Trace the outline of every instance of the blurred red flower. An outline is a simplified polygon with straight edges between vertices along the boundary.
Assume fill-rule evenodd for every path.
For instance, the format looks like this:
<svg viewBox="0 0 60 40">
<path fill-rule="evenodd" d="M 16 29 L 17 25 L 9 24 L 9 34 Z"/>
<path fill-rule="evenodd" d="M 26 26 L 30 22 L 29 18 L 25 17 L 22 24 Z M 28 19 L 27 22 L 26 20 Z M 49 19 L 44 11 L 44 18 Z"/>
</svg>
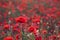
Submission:
<svg viewBox="0 0 60 40">
<path fill-rule="evenodd" d="M 36 37 L 35 40 L 42 40 L 42 37 L 40 36 L 38 37 Z"/>
<path fill-rule="evenodd" d="M 9 25 L 7 23 L 5 26 L 4 24 L 4 29 L 9 29 Z"/>
<path fill-rule="evenodd" d="M 30 26 L 28 29 L 29 32 L 34 32 L 32 33 L 36 34 L 36 30 L 37 31 L 35 27 L 34 26 Z"/>
<path fill-rule="evenodd" d="M 42 29 L 42 34 L 46 34 L 47 32 L 48 31 L 44 29 L 43 31 Z"/>
<path fill-rule="evenodd" d="M 2 6 L 3 8 L 7 8 L 9 3 L 5 2 L 4 3 Z"/>
<path fill-rule="evenodd" d="M 27 22 L 27 18 L 24 16 L 18 16 L 20 17 L 16 18 L 16 22 L 25 23 Z"/>
<path fill-rule="evenodd" d="M 11 36 L 7 36 L 9 37 L 6 37 L 2 40 L 13 40 L 13 37 Z"/>
<path fill-rule="evenodd" d="M 39 22 L 40 22 L 40 16 L 35 16 L 33 17 L 32 18 L 32 22 L 36 23 Z"/>
</svg>

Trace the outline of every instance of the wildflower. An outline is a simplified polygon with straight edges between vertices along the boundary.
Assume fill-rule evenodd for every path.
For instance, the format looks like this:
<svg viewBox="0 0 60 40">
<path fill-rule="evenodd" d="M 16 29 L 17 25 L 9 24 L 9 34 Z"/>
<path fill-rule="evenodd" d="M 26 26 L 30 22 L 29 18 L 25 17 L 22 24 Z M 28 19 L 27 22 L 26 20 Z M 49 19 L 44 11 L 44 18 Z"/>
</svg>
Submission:
<svg viewBox="0 0 60 40">
<path fill-rule="evenodd" d="M 42 37 L 40 36 L 38 37 L 36 37 L 35 40 L 42 40 Z"/>
<path fill-rule="evenodd" d="M 47 32 L 47 30 L 42 30 L 42 34 L 46 34 Z"/>
<path fill-rule="evenodd" d="M 8 3 L 7 2 L 3 2 L 5 3 L 1 6 L 4 8 L 7 8 L 8 7 Z"/>
<path fill-rule="evenodd" d="M 11 36 L 7 36 L 9 37 L 6 37 L 2 40 L 13 40 L 13 37 Z"/>
<path fill-rule="evenodd" d="M 34 16 L 32 19 L 32 23 L 33 21 L 35 23 L 40 22 L 40 16 L 36 16 L 38 17 Z"/>
<path fill-rule="evenodd" d="M 28 29 L 29 32 L 33 32 L 35 35 L 36 31 L 36 28 L 32 26 L 31 25 Z"/>
<path fill-rule="evenodd" d="M 7 24 L 5 24 L 4 27 L 4 29 L 9 29 L 9 25 Z"/>
<path fill-rule="evenodd" d="M 20 17 L 16 18 L 16 22 L 25 23 L 27 22 L 27 18 L 23 16 L 18 16 Z"/>
</svg>

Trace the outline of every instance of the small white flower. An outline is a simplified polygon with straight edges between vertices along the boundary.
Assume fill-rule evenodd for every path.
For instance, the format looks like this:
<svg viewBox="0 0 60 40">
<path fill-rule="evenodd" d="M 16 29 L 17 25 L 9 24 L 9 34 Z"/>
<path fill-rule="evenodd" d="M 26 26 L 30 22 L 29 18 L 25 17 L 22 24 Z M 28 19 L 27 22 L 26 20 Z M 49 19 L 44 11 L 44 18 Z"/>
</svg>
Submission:
<svg viewBox="0 0 60 40">
<path fill-rule="evenodd" d="M 11 11 L 9 11 L 8 13 L 10 16 L 11 12 Z"/>
</svg>

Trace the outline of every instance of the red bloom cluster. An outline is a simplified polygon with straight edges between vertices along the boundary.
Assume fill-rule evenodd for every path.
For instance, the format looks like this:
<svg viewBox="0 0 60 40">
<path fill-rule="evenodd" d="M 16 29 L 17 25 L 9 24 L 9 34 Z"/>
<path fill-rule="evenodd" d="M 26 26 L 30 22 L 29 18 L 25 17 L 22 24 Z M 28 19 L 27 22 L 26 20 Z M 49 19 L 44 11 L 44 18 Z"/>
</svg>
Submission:
<svg viewBox="0 0 60 40">
<path fill-rule="evenodd" d="M 60 0 L 0 0 L 0 40 L 60 40 Z"/>
</svg>

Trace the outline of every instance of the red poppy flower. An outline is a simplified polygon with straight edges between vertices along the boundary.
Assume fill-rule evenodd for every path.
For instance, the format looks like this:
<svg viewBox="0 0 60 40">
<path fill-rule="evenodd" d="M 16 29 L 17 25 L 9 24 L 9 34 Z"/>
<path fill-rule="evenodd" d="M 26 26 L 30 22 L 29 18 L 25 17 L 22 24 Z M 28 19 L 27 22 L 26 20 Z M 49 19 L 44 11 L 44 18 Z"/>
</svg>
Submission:
<svg viewBox="0 0 60 40">
<path fill-rule="evenodd" d="M 9 29 L 9 25 L 7 23 L 5 26 L 4 24 L 4 29 Z"/>
<path fill-rule="evenodd" d="M 58 17 L 60 17 L 60 11 L 56 12 L 57 16 Z"/>
<path fill-rule="evenodd" d="M 32 18 L 32 22 L 36 23 L 39 22 L 40 22 L 40 16 L 35 16 Z"/>
<path fill-rule="evenodd" d="M 27 18 L 23 16 L 18 16 L 20 17 L 16 18 L 16 22 L 25 23 L 27 22 Z"/>
<path fill-rule="evenodd" d="M 27 5 L 26 3 L 21 3 L 18 7 L 17 5 L 17 8 L 21 13 L 24 9 L 25 11 L 25 9 Z"/>
<path fill-rule="evenodd" d="M 54 19 L 56 19 L 56 15 L 52 14 L 51 17 Z"/>
<path fill-rule="evenodd" d="M 34 32 L 32 33 L 36 34 L 36 28 L 32 26 L 28 28 L 29 33 L 30 32 Z"/>
<path fill-rule="evenodd" d="M 8 3 L 5 2 L 2 6 L 3 8 L 7 8 L 8 7 Z"/>
<path fill-rule="evenodd" d="M 16 36 L 16 40 L 19 40 L 20 36 L 20 34 L 17 34 Z"/>
<path fill-rule="evenodd" d="M 56 35 L 53 35 L 53 40 L 57 39 L 56 38 Z"/>
<path fill-rule="evenodd" d="M 56 39 L 56 35 L 53 35 L 49 36 L 49 39 L 54 40 Z"/>
<path fill-rule="evenodd" d="M 43 26 L 47 26 L 47 22 L 46 24 L 44 21 Z"/>
<path fill-rule="evenodd" d="M 56 7 L 52 7 L 54 8 L 50 8 L 52 9 L 49 11 L 54 12 L 58 9 Z"/>
<path fill-rule="evenodd" d="M 42 34 L 46 34 L 47 32 L 47 30 L 42 30 Z"/>
<path fill-rule="evenodd" d="M 13 28 L 13 31 L 16 31 L 20 33 L 20 29 L 16 28 Z"/>
<path fill-rule="evenodd" d="M 40 36 L 38 37 L 36 37 L 35 40 L 42 40 L 42 37 Z"/>
<path fill-rule="evenodd" d="M 2 40 L 13 40 L 13 37 L 11 36 L 7 36 L 9 37 L 6 37 Z"/>
</svg>

